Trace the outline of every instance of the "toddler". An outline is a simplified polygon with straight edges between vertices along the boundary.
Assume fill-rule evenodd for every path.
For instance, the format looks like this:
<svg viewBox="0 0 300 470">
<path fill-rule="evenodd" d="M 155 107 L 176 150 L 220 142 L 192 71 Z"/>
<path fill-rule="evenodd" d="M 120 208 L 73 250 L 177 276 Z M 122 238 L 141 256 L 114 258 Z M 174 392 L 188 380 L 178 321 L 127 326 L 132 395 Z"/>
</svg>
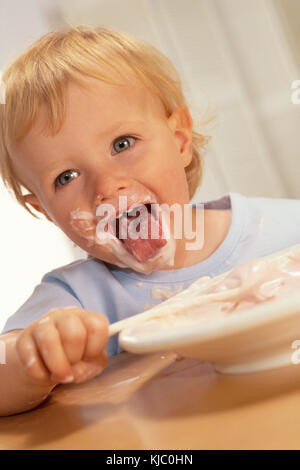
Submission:
<svg viewBox="0 0 300 470">
<path fill-rule="evenodd" d="M 1 392 L 0 415 L 7 415 L 29 410 L 39 405 L 58 383 L 79 383 L 90 379 L 103 371 L 108 357 L 120 352 L 116 337 L 108 338 L 108 324 L 141 312 L 187 287 L 201 276 L 215 276 L 255 257 L 262 256 L 300 242 L 297 226 L 300 221 L 300 203 L 296 200 L 250 198 L 231 192 L 213 201 L 189 203 L 202 179 L 202 154 L 209 139 L 196 131 L 182 90 L 179 77 L 170 60 L 152 46 L 129 35 L 104 28 L 77 27 L 45 35 L 8 67 L 2 76 L 6 91 L 5 104 L 0 104 L 0 168 L 2 179 L 21 205 L 33 215 L 32 208 L 44 215 L 87 253 L 88 257 L 46 273 L 29 298 L 6 322 L 0 338 L 6 345 L 6 364 L 0 366 L 0 382 Z M 184 227 L 179 236 L 175 236 L 178 226 Z"/>
</svg>

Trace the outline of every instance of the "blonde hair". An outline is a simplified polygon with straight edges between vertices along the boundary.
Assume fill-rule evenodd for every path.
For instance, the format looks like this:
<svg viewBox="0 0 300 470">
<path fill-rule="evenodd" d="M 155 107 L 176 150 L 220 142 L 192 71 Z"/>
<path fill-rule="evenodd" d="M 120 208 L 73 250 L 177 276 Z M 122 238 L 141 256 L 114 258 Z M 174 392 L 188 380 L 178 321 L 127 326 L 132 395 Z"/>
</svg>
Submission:
<svg viewBox="0 0 300 470">
<path fill-rule="evenodd" d="M 9 153 L 7 143 L 17 142 L 24 138 L 34 123 L 41 105 L 46 107 L 49 127 L 55 135 L 63 124 L 65 113 L 65 94 L 68 83 L 72 81 L 82 84 L 87 77 L 93 77 L 111 84 L 122 84 L 115 80 L 116 76 L 129 79 L 133 72 L 136 78 L 160 99 L 168 117 L 178 106 L 187 105 L 179 76 L 171 61 L 153 46 L 128 34 L 100 27 L 79 26 L 48 33 L 42 37 L 12 63 L 3 74 L 3 80 L 5 87 L 5 105 L 0 105 L 0 174 L 7 189 L 12 192 L 19 203 L 34 216 L 36 216 L 25 203 L 22 191 L 22 186 L 30 191 L 17 177 Z M 202 179 L 203 165 L 202 152 L 209 138 L 192 129 L 192 162 L 185 168 L 191 200 Z"/>
</svg>

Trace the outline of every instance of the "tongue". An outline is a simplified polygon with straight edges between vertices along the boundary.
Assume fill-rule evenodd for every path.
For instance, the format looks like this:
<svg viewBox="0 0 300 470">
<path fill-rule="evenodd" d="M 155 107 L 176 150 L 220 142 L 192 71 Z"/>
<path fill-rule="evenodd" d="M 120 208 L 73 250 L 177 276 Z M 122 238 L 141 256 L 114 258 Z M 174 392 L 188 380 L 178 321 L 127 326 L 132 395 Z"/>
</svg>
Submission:
<svg viewBox="0 0 300 470">
<path fill-rule="evenodd" d="M 132 254 L 139 262 L 143 262 L 157 253 L 160 248 L 164 246 L 167 242 L 162 235 L 162 229 L 160 220 L 157 221 L 148 211 L 145 216 L 147 219 L 141 221 L 143 228 L 146 227 L 148 228 L 147 235 L 148 233 L 148 238 L 136 238 L 140 233 L 135 233 L 135 240 L 130 236 L 132 231 L 129 226 L 131 223 L 137 216 L 128 218 L 128 217 L 121 218 L 122 232 L 126 234 L 126 237 L 121 239 L 124 245 L 128 252 Z M 151 238 L 151 224 L 154 230 L 154 234 L 158 233 L 158 238 Z"/>
</svg>

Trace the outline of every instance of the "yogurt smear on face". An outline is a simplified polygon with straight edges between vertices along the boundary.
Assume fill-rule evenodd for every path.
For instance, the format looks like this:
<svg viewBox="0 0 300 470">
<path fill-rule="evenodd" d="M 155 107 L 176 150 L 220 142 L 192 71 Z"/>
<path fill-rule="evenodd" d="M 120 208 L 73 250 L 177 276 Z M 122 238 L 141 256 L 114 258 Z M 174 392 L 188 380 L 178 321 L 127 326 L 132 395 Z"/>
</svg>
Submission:
<svg viewBox="0 0 300 470">
<path fill-rule="evenodd" d="M 126 224 L 125 230 L 129 230 L 123 242 L 117 237 L 110 222 L 106 227 L 106 231 L 102 229 L 103 225 L 96 206 L 95 215 L 86 211 L 82 211 L 78 208 L 70 213 L 71 216 L 70 223 L 74 231 L 87 240 L 87 248 L 96 245 L 101 245 L 106 252 L 114 255 L 118 259 L 113 263 L 124 268 L 128 267 L 133 269 L 138 272 L 149 274 L 154 270 L 160 269 L 167 266 L 173 266 L 176 248 L 176 243 L 170 232 L 169 221 L 166 211 L 157 203 L 154 195 L 150 192 L 142 194 L 139 187 L 136 192 L 129 194 L 128 203 L 131 209 L 140 206 L 144 211 L 144 219 L 141 219 L 149 230 L 149 237 L 145 238 L 131 239 L 130 228 L 127 218 L 128 206 L 115 213 L 118 219 L 118 226 L 124 226 L 124 219 L 121 213 L 125 214 Z M 151 206 L 151 216 L 147 211 L 145 204 L 152 204 L 154 200 L 155 210 L 155 217 L 153 217 Z M 159 228 L 159 237 L 151 238 L 152 228 L 156 224 Z M 133 217 L 131 215 L 130 224 L 134 223 Z M 113 207 L 116 207 L 116 201 L 112 201 Z M 128 195 L 123 193 L 123 197 Z M 142 204 L 138 202 L 142 200 Z"/>
</svg>

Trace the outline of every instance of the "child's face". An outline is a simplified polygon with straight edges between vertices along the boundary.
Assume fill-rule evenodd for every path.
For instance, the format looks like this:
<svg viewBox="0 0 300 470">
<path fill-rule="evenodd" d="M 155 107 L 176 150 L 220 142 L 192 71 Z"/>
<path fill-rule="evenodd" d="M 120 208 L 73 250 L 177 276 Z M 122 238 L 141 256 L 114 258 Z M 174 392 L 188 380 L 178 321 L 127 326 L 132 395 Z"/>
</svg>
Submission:
<svg viewBox="0 0 300 470">
<path fill-rule="evenodd" d="M 177 110 L 168 119 L 160 102 L 141 86 L 125 85 L 121 87 L 109 85 L 91 78 L 89 90 L 73 84 L 68 85 L 66 100 L 66 117 L 60 132 L 53 136 L 46 132 L 46 111 L 42 108 L 33 127 L 23 140 L 11 149 L 12 159 L 20 179 L 33 193 L 25 198 L 36 209 L 41 211 L 66 233 L 70 239 L 84 250 L 99 259 L 112 263 L 116 262 L 116 257 L 107 247 L 96 244 L 90 244 L 85 231 L 76 229 L 71 219 L 72 211 L 80 210 L 95 215 L 95 208 L 103 203 L 117 203 L 119 195 L 135 192 L 143 201 L 143 196 L 151 191 L 159 203 L 175 204 L 187 204 L 189 200 L 189 192 L 184 168 L 190 163 L 192 156 L 191 134 L 192 122 L 185 110 Z"/>
</svg>

